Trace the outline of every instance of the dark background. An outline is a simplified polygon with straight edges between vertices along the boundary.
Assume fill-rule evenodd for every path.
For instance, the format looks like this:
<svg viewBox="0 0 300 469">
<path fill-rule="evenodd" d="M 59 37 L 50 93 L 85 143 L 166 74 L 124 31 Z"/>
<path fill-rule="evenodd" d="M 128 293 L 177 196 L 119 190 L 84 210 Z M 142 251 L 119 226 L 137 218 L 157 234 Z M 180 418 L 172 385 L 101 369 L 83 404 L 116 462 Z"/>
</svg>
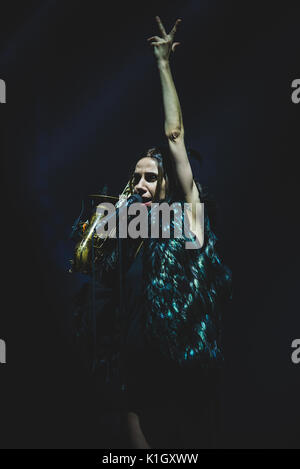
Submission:
<svg viewBox="0 0 300 469">
<path fill-rule="evenodd" d="M 110 194 L 117 195 L 127 182 L 129 169 L 145 149 L 163 141 L 163 114 L 158 74 L 147 38 L 158 33 L 154 17 L 158 14 L 169 31 L 178 17 L 183 19 L 176 37 L 181 43 L 172 59 L 172 68 L 182 106 L 187 144 L 203 154 L 202 166 L 197 168 L 201 182 L 207 183 L 219 204 L 217 232 L 220 254 L 233 271 L 234 295 L 232 306 L 224 319 L 224 334 L 226 362 L 222 386 L 222 448 L 299 448 L 299 388 L 300 366 L 291 363 L 291 341 L 300 337 L 298 298 L 298 178 L 297 167 L 300 106 L 291 102 L 291 81 L 300 77 L 299 7 L 287 2 L 176 1 L 144 2 L 134 7 L 132 2 L 68 1 L 45 1 L 1 3 L 0 76 L 7 84 L 7 104 L 1 104 L 2 220 L 2 302 L 0 322 L 0 337 L 7 342 L 7 365 L 0 365 L 1 448 L 111 448 L 120 445 L 118 411 L 112 415 L 101 392 L 97 394 L 82 370 L 70 342 L 70 298 L 83 281 L 81 276 L 67 274 L 74 244 L 69 238 L 70 229 L 81 208 L 81 201 L 107 183 Z"/>
</svg>

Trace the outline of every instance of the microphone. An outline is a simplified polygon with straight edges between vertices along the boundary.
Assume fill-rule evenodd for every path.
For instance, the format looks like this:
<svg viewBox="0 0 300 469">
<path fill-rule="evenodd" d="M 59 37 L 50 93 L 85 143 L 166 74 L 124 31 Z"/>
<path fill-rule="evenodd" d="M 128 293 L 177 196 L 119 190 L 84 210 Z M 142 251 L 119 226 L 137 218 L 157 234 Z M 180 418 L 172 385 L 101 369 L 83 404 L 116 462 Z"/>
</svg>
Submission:
<svg viewBox="0 0 300 469">
<path fill-rule="evenodd" d="M 122 208 L 125 204 L 125 206 L 129 207 L 133 203 L 141 203 L 143 199 L 142 198 L 139 194 L 134 194 L 127 198 L 127 199 L 124 205 L 120 205 L 122 206 L 119 208 Z"/>
</svg>

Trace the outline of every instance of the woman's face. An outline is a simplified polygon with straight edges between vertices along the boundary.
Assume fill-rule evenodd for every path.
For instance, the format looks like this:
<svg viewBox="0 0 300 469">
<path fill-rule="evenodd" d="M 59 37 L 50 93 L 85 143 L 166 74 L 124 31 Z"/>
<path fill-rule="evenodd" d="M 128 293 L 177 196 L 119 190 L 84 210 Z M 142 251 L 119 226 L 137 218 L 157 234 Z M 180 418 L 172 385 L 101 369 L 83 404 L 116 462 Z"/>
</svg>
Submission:
<svg viewBox="0 0 300 469">
<path fill-rule="evenodd" d="M 149 157 L 144 157 L 137 162 L 134 173 L 133 180 L 134 192 L 139 194 L 142 198 L 146 206 L 150 206 L 154 198 L 158 181 L 158 167 L 156 162 L 153 158 Z M 162 182 L 158 196 L 159 200 L 164 199 L 165 197 L 165 190 L 166 182 L 164 177 Z"/>
</svg>

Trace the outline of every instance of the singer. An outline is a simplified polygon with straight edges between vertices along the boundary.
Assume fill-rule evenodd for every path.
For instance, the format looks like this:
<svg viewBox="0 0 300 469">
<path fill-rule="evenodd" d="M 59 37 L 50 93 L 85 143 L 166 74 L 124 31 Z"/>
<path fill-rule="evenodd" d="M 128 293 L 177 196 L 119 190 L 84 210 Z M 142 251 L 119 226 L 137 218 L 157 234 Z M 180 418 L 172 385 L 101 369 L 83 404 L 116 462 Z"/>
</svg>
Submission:
<svg viewBox="0 0 300 469">
<path fill-rule="evenodd" d="M 126 391 L 126 422 L 129 447 L 134 448 L 212 448 L 216 445 L 215 436 L 218 413 L 218 390 L 219 372 L 223 359 L 220 337 L 220 316 L 231 291 L 231 272 L 221 261 L 216 250 L 216 237 L 211 228 L 209 205 L 205 205 L 207 196 L 200 183 L 194 180 L 185 143 L 182 112 L 170 68 L 170 55 L 174 53 L 179 43 L 174 41 L 176 31 L 181 20 L 177 20 L 168 35 L 160 19 L 156 17 L 160 35 L 147 39 L 154 53 L 161 84 L 165 120 L 164 124 L 165 146 L 152 148 L 140 155 L 123 193 L 127 198 L 137 193 L 150 214 L 152 203 L 157 202 L 190 204 L 191 209 L 187 214 L 190 231 L 188 238 L 202 246 L 196 249 L 186 249 L 186 232 L 180 237 L 139 238 L 122 240 L 122 246 L 117 238 L 100 239 L 95 232 L 96 213 L 84 227 L 82 238 L 75 248 L 73 270 L 93 274 L 97 284 L 94 304 L 97 318 L 105 301 L 99 301 L 99 278 L 111 291 L 111 301 L 117 311 L 116 315 L 122 338 L 120 349 L 120 370 Z M 194 208 L 204 202 L 204 224 L 200 223 Z M 116 299 L 119 294 L 122 300 L 120 306 Z M 120 274 L 122 278 L 118 289 Z"/>
</svg>

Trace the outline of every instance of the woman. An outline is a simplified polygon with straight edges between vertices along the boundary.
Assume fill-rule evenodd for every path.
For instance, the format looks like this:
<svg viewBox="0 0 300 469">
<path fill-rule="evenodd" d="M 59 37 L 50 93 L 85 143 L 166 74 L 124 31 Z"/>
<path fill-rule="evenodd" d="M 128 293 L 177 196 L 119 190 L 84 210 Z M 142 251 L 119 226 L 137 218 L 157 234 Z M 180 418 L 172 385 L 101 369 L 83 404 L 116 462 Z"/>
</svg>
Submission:
<svg viewBox="0 0 300 469">
<path fill-rule="evenodd" d="M 124 339 L 121 351 L 121 369 L 123 380 L 127 387 L 128 402 L 126 420 L 129 439 L 131 448 L 204 448 L 213 447 L 217 413 L 217 392 L 219 363 L 223 360 L 219 340 L 219 319 L 221 302 L 230 295 L 230 272 L 221 262 L 215 250 L 215 237 L 211 230 L 208 214 L 205 212 L 204 225 L 197 210 L 206 199 L 200 185 L 194 180 L 185 144 L 181 108 L 170 70 L 169 57 L 179 43 L 174 41 L 176 31 L 181 19 L 177 21 L 168 35 L 160 19 L 156 18 L 161 35 L 148 38 L 149 43 L 153 48 L 161 81 L 165 120 L 165 132 L 167 147 L 163 150 L 157 147 L 149 150 L 137 161 L 133 174 L 124 191 L 124 195 L 139 194 L 151 213 L 153 203 L 158 201 L 188 203 L 192 209 L 186 212 L 191 236 L 150 239 L 126 240 L 124 252 L 125 287 L 124 304 L 125 315 L 119 318 Z M 102 279 L 111 279 L 115 284 L 118 267 L 118 251 L 113 241 L 98 239 L 93 234 L 95 215 L 75 251 L 75 270 L 88 271 L 91 261 L 100 268 Z M 194 237 L 195 249 L 186 249 L 186 240 Z"/>
</svg>

